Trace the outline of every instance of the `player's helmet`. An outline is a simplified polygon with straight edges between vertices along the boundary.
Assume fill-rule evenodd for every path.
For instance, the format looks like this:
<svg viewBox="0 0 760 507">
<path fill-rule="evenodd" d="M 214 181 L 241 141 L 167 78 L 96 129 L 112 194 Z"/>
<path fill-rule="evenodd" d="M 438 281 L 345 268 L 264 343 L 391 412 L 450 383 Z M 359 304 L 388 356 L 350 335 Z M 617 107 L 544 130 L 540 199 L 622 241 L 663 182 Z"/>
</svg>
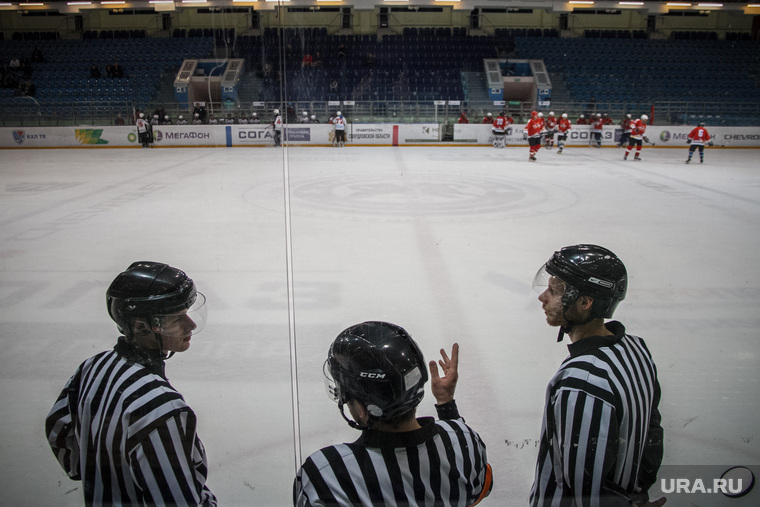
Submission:
<svg viewBox="0 0 760 507">
<path fill-rule="evenodd" d="M 561 117 L 566 119 L 568 117 L 567 113 L 563 113 L 561 116 Z"/>
<path fill-rule="evenodd" d="M 584 118 L 586 117 L 582 114 L 581 113 L 580 118 Z"/>
<path fill-rule="evenodd" d="M 303 111 L 303 116 L 306 116 L 304 117 L 308 116 L 308 112 L 307 111 Z"/>
<path fill-rule="evenodd" d="M 550 111 L 549 114 L 550 116 L 554 116 L 554 112 L 552 111 Z"/>
<path fill-rule="evenodd" d="M 313 120 L 316 119 L 316 115 L 311 115 L 310 118 L 311 119 Z"/>
<path fill-rule="evenodd" d="M 154 119 L 158 119 L 160 117 L 156 114 L 154 114 L 153 117 Z"/>
<path fill-rule="evenodd" d="M 142 113 L 139 113 L 139 118 L 144 118 L 145 114 L 144 116 L 144 113 L 140 112 Z"/>
<path fill-rule="evenodd" d="M 541 118 L 545 115 L 541 112 L 539 112 L 537 116 L 540 118 Z"/>
<path fill-rule="evenodd" d="M 487 116 L 491 117 L 492 115 L 493 114 L 489 112 L 488 114 L 487 112 Z"/>
<path fill-rule="evenodd" d="M 200 332 L 205 324 L 205 296 L 196 290 L 194 282 L 182 271 L 162 263 L 142 261 L 132 264 L 115 278 L 108 289 L 106 295 L 108 313 L 116 323 L 120 332 L 128 338 L 132 336 L 134 319 L 142 319 L 149 323 L 154 332 L 161 335 L 167 316 L 188 312 L 196 326 L 192 334 Z"/>
<path fill-rule="evenodd" d="M 178 118 L 180 120 L 184 119 L 183 115 L 179 115 Z"/>
<path fill-rule="evenodd" d="M 631 118 L 631 114 L 629 113 L 625 115 L 627 116 L 626 117 L 630 119 Z"/>
<path fill-rule="evenodd" d="M 642 115 L 641 118 L 641 120 L 646 121 L 648 121 L 649 117 L 646 115 Z"/>
<path fill-rule="evenodd" d="M 699 122 L 698 125 L 699 127 L 703 127 L 705 126 L 705 122 Z"/>
<path fill-rule="evenodd" d="M 279 109 L 274 109 L 274 113 L 275 115 L 279 115 L 280 113 Z"/>
<path fill-rule="evenodd" d="M 600 246 L 588 244 L 582 244 L 563 248 L 555 253 L 536 274 L 533 285 L 536 289 L 547 285 L 550 275 L 557 278 L 566 284 L 563 302 L 566 310 L 579 296 L 589 296 L 594 299 L 591 311 L 592 318 L 610 318 L 621 301 L 625 299 L 627 288 L 627 272 L 625 266 L 613 252 Z"/>
<path fill-rule="evenodd" d="M 166 114 L 164 117 L 165 120 L 168 120 L 169 118 L 168 114 L 167 116 Z"/>
<path fill-rule="evenodd" d="M 597 113 L 596 117 L 597 116 L 599 118 L 603 117 L 602 116 L 602 115 L 601 113 Z"/>
<path fill-rule="evenodd" d="M 340 116 L 342 115 L 341 111 L 337 111 L 336 116 Z"/>
<path fill-rule="evenodd" d="M 257 113 L 253 112 L 255 113 L 252 113 L 252 117 L 257 117 Z"/>
<path fill-rule="evenodd" d="M 328 382 L 328 391 L 335 402 L 341 406 L 351 400 L 356 400 L 365 406 L 372 420 L 384 422 L 408 413 L 418 405 L 424 396 L 424 386 L 428 379 L 426 364 L 421 350 L 407 332 L 399 326 L 385 322 L 369 321 L 348 328 L 339 334 L 330 347 L 324 367 L 324 372 Z"/>
<path fill-rule="evenodd" d="M 197 118 L 199 118 L 199 113 L 194 113 L 194 117 Z"/>
<path fill-rule="evenodd" d="M 531 113 L 531 117 L 534 118 L 536 118 L 538 114 L 537 111 L 532 111 Z"/>
</svg>

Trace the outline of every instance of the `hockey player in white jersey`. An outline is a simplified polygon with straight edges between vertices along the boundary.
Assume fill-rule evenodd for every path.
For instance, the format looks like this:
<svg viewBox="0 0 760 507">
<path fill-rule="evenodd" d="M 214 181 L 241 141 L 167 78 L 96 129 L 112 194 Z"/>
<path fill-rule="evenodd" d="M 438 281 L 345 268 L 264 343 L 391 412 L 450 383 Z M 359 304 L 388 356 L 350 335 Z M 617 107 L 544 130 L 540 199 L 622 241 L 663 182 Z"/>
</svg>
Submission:
<svg viewBox="0 0 760 507">
<path fill-rule="evenodd" d="M 138 138 L 143 148 L 150 148 L 152 133 L 151 124 L 145 119 L 145 115 L 141 112 L 136 122 L 136 126 L 138 134 Z"/>
<path fill-rule="evenodd" d="M 332 121 L 335 129 L 335 147 L 342 147 L 345 145 L 346 135 L 345 130 L 346 124 L 346 120 L 342 115 L 341 111 L 338 111 Z"/>
<path fill-rule="evenodd" d="M 282 139 L 281 141 L 283 122 L 282 117 L 278 108 L 273 110 L 274 116 L 271 125 L 273 129 L 274 146 L 278 147 L 282 145 Z"/>
</svg>

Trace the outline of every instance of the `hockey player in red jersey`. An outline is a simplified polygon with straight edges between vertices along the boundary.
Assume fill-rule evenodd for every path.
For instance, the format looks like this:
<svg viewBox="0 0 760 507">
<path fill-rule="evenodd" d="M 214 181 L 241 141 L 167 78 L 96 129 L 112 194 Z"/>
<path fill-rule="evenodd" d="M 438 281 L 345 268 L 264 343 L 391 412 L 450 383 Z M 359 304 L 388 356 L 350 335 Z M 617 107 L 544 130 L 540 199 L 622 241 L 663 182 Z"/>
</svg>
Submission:
<svg viewBox="0 0 760 507">
<path fill-rule="evenodd" d="M 571 122 L 568 118 L 568 114 L 563 113 L 559 121 L 558 126 L 558 154 L 562 154 L 564 146 L 568 133 L 571 129 Z"/>
<path fill-rule="evenodd" d="M 504 148 L 506 145 L 505 138 L 506 130 L 508 123 L 503 110 L 494 120 L 492 125 L 493 141 L 493 146 L 496 148 Z"/>
<path fill-rule="evenodd" d="M 584 116 L 586 115 L 581 114 L 578 119 L 576 123 L 578 125 L 587 125 L 589 124 L 589 120 Z"/>
<path fill-rule="evenodd" d="M 484 124 L 489 124 L 489 125 L 493 124 L 494 120 L 492 116 L 492 113 L 489 112 L 483 119 L 481 123 Z"/>
<path fill-rule="evenodd" d="M 554 145 L 554 136 L 557 132 L 558 121 L 554 114 L 554 111 L 550 112 L 545 121 L 546 134 L 545 137 L 545 147 L 548 149 L 552 149 Z"/>
<path fill-rule="evenodd" d="M 533 162 L 537 161 L 535 156 L 541 146 L 541 139 L 544 128 L 544 120 L 538 116 L 543 114 L 533 111 L 531 114 L 531 118 L 526 125 L 524 132 L 524 137 L 529 141 L 530 150 L 529 161 Z"/>
<path fill-rule="evenodd" d="M 704 159 L 704 148 L 705 144 L 712 146 L 713 142 L 710 135 L 704 127 L 706 125 L 701 121 L 697 127 L 692 130 L 688 136 L 687 141 L 690 144 L 688 158 L 685 163 L 689 164 L 695 151 L 699 148 L 700 163 L 703 163 Z"/>
<path fill-rule="evenodd" d="M 602 134 L 604 123 L 604 121 L 601 114 L 598 113 L 592 120 L 591 124 L 592 126 L 592 137 L 590 141 L 590 146 L 593 146 L 597 148 L 601 148 L 602 142 Z"/>
<path fill-rule="evenodd" d="M 642 147 L 642 141 L 649 141 L 644 134 L 646 130 L 646 123 L 649 119 L 647 115 L 643 115 L 638 119 L 632 121 L 631 128 L 632 129 L 628 146 L 624 155 L 624 160 L 627 160 L 628 156 L 634 145 L 636 146 L 636 152 L 634 160 L 641 160 L 640 155 Z"/>
</svg>

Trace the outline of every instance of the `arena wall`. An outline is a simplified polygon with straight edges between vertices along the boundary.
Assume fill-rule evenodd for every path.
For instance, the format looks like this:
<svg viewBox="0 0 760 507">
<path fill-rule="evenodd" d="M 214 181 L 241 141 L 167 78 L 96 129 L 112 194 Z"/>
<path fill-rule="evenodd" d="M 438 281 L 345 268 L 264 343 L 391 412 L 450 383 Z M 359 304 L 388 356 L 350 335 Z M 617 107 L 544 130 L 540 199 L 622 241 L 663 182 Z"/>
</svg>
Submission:
<svg viewBox="0 0 760 507">
<path fill-rule="evenodd" d="M 52 127 L 0 128 L 0 148 L 9 149 L 61 148 L 117 148 L 140 147 L 135 127 L 130 126 L 109 126 L 105 127 Z M 453 139 L 444 138 L 440 124 L 349 124 L 347 128 L 347 145 L 395 146 L 420 145 L 442 146 L 446 145 L 487 146 L 492 144 L 491 126 L 477 124 L 455 125 Z M 183 126 L 167 125 L 154 128 L 155 147 L 264 147 L 273 145 L 273 131 L 269 125 L 191 125 Z M 287 126 L 283 139 L 291 146 L 331 146 L 334 135 L 332 126 L 327 123 Z M 719 127 L 707 125 L 717 147 L 736 148 L 760 147 L 760 127 Z M 647 136 L 655 148 L 684 148 L 691 126 L 649 126 Z M 592 130 L 587 126 L 574 126 L 566 143 L 568 147 L 588 146 Z M 507 144 L 511 146 L 528 146 L 523 136 L 523 125 L 513 125 L 507 132 Z M 603 146 L 615 146 L 619 141 L 623 129 L 611 126 L 603 130 Z"/>
</svg>

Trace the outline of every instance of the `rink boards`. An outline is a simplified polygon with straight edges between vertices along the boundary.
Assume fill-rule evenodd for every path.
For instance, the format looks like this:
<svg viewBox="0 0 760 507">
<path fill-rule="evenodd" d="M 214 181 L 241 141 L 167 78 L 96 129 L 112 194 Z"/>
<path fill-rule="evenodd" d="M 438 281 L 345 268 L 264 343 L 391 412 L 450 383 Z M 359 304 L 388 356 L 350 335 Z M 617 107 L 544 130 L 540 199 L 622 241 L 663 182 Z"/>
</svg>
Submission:
<svg viewBox="0 0 760 507">
<path fill-rule="evenodd" d="M 437 123 L 389 124 L 370 124 L 354 123 L 346 126 L 347 144 L 360 146 L 445 145 L 489 146 L 493 140 L 490 124 L 453 124 L 453 133 Z M 0 128 L 0 148 L 71 148 L 140 147 L 135 126 L 79 126 L 75 127 L 38 127 Z M 154 147 L 187 147 L 196 146 L 257 147 L 273 146 L 273 131 L 270 125 L 164 125 L 154 127 Z M 282 139 L 289 145 L 332 146 L 335 128 L 328 124 L 299 124 L 285 127 Z M 760 147 L 760 127 L 720 127 L 707 125 L 707 129 L 714 139 L 715 147 Z M 657 147 L 685 147 L 687 136 L 694 126 L 648 126 L 647 137 Z M 591 138 L 591 127 L 575 125 L 569 134 L 566 146 L 587 146 Z M 524 125 L 513 125 L 507 130 L 506 143 L 510 146 L 528 146 L 523 136 Z M 624 131 L 618 126 L 604 127 L 602 135 L 602 146 L 616 146 Z"/>
</svg>

